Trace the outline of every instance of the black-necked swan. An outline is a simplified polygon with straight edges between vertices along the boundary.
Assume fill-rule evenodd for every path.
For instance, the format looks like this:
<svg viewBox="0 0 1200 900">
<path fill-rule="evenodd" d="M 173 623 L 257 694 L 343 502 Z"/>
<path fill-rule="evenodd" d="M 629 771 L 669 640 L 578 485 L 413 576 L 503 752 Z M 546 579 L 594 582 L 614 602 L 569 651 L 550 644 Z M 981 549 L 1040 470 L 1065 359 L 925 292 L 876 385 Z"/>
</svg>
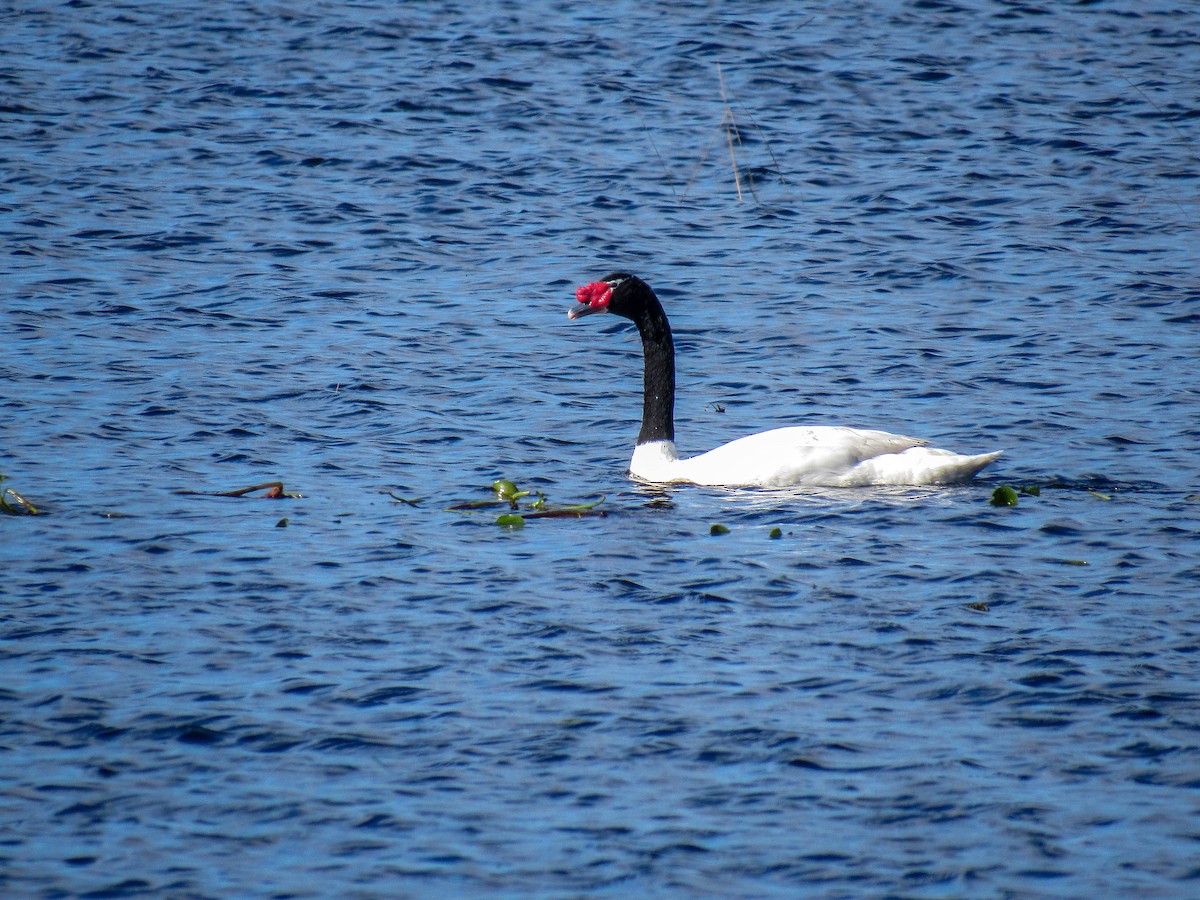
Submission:
<svg viewBox="0 0 1200 900">
<path fill-rule="evenodd" d="M 632 320 L 641 335 L 644 353 L 644 396 L 642 425 L 630 465 L 631 476 L 649 483 L 691 483 L 700 485 L 781 487 L 792 486 L 942 485 L 965 482 L 1000 455 L 1002 451 L 968 456 L 925 446 L 927 441 L 880 431 L 834 426 L 799 426 L 774 429 L 739 439 L 687 460 L 679 458 L 674 439 L 675 366 L 672 333 L 662 305 L 648 284 L 636 276 L 615 272 L 576 290 L 577 304 L 567 312 L 571 320 L 594 314 L 611 313 Z"/>
</svg>

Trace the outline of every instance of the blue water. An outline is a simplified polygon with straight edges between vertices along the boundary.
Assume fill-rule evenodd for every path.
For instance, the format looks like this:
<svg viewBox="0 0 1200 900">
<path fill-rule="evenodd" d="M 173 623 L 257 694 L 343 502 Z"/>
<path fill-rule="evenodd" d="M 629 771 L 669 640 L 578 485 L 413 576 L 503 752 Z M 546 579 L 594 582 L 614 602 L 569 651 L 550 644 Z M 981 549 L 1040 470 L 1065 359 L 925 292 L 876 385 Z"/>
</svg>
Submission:
<svg viewBox="0 0 1200 900">
<path fill-rule="evenodd" d="M 487 4 L 34 3 L 0 6 L 0 416 L 0 474 L 44 514 L 0 517 L 0 891 L 7 896 L 1183 896 L 1200 892 L 1200 552 L 1197 235 L 1200 13 L 1187 3 L 946 2 Z M 624 474 L 640 414 L 640 346 L 627 323 L 565 319 L 574 288 L 616 268 L 645 276 L 671 312 L 679 349 L 678 439 L 686 453 L 786 422 L 862 425 L 918 435 L 961 452 L 1008 451 L 976 484 L 957 488 L 777 492 L 636 486 Z M 453 511 L 503 475 L 561 505 L 598 500 L 607 515 L 496 527 L 496 510 Z M 276 479 L 300 499 L 210 496 Z M 1041 487 L 1010 509 L 988 504 L 1003 484 Z M 728 105 L 741 131 L 736 183 L 723 123 Z"/>
</svg>

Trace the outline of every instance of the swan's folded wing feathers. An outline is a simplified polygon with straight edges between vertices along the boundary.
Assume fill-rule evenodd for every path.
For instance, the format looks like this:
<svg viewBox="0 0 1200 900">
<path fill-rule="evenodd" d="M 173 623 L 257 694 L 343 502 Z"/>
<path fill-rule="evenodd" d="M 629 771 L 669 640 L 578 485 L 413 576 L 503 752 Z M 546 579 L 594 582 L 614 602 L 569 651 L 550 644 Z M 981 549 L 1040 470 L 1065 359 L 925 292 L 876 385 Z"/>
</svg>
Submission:
<svg viewBox="0 0 1200 900">
<path fill-rule="evenodd" d="M 917 439 L 885 432 L 833 426 L 795 426 L 770 430 L 738 439 L 706 453 L 676 463 L 686 479 L 701 484 L 734 484 L 769 486 L 836 483 L 840 476 L 867 460 L 883 455 L 897 454 L 926 442 Z"/>
<path fill-rule="evenodd" d="M 842 436 L 846 442 L 854 445 L 860 460 L 891 453 L 900 453 L 910 448 L 928 445 L 928 441 L 881 431 L 834 427 L 832 430 L 846 433 Z"/>
</svg>

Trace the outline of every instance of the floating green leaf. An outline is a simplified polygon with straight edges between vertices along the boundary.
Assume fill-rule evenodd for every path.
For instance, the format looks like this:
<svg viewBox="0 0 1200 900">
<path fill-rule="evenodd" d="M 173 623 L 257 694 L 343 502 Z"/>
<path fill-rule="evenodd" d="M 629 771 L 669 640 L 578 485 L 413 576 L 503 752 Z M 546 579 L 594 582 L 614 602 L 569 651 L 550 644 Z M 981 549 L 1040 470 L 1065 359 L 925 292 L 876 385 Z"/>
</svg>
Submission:
<svg viewBox="0 0 1200 900">
<path fill-rule="evenodd" d="M 505 527 L 516 528 L 524 527 L 525 522 L 525 518 L 519 514 L 507 513 L 497 517 L 496 521 L 496 525 Z"/>
<path fill-rule="evenodd" d="M 1027 486 L 1021 486 L 1017 488 L 1020 493 L 1031 496 L 1040 496 L 1040 486 L 1036 485 L 1031 485 Z"/>
<path fill-rule="evenodd" d="M 710 526 L 710 535 L 714 536 L 727 534 L 730 530 L 726 525 L 715 523 Z"/>
<path fill-rule="evenodd" d="M 1111 495 L 1105 494 L 1097 491 L 1089 490 L 1088 493 L 1102 500 L 1109 501 L 1112 499 Z"/>
<path fill-rule="evenodd" d="M 502 499 L 511 501 L 529 495 L 530 491 L 522 491 L 513 482 L 506 479 L 500 479 L 492 483 L 492 490 Z"/>
<path fill-rule="evenodd" d="M 606 495 L 601 495 L 598 499 L 590 503 L 570 505 L 556 508 L 556 511 L 573 512 L 580 512 L 594 509 L 605 501 Z M 542 500 L 532 505 L 540 509 Z"/>
<path fill-rule="evenodd" d="M 782 530 L 777 526 L 772 528 L 769 534 L 769 539 L 778 539 L 782 537 Z"/>
<path fill-rule="evenodd" d="M 287 527 L 289 523 L 289 518 L 285 517 L 277 521 L 275 527 L 280 528 Z"/>
<path fill-rule="evenodd" d="M 1018 498 L 1017 491 L 1010 486 L 1005 485 L 996 488 L 993 492 L 990 502 L 992 506 L 1005 506 L 1012 507 L 1018 505 Z"/>
</svg>

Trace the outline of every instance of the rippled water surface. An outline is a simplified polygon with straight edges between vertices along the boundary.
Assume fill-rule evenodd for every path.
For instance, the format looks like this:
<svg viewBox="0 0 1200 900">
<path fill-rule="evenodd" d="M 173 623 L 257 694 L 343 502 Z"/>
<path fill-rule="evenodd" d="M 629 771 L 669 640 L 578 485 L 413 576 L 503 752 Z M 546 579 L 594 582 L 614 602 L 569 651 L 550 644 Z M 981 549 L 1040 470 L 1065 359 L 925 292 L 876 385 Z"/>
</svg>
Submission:
<svg viewBox="0 0 1200 900">
<path fill-rule="evenodd" d="M 7 896 L 1140 896 L 1179 897 L 1200 891 L 1200 550 L 1197 235 L 1200 11 L 1177 2 L 532 3 L 27 3 L 0 7 L 1 474 L 44 515 L 0 517 L 0 890 Z M 641 488 L 624 474 L 640 411 L 640 347 L 627 323 L 565 320 L 574 287 L 620 267 L 657 286 L 679 341 L 678 439 L 685 452 L 785 422 L 855 424 L 915 434 L 964 452 L 1008 451 L 976 484 L 959 488 L 779 492 Z M 503 475 L 557 503 L 602 502 L 607 515 L 496 527 L 496 510 L 450 511 Z M 276 479 L 300 499 L 209 496 Z M 1041 487 L 1010 509 L 988 504 L 1001 484 Z M 741 129 L 734 183 L 725 101 Z"/>
</svg>

